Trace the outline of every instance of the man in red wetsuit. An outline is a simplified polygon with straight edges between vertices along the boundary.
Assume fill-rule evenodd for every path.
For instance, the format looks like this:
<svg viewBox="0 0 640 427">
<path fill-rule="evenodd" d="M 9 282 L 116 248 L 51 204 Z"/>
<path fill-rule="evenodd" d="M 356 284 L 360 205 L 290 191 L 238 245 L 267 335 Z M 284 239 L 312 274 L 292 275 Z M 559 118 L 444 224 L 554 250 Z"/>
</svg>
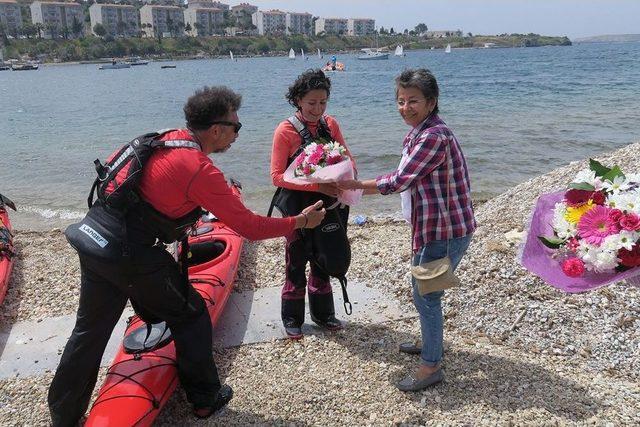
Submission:
<svg viewBox="0 0 640 427">
<path fill-rule="evenodd" d="M 269 218 L 258 215 L 247 209 L 232 192 L 223 175 L 207 155 L 226 151 L 236 139 L 241 126 L 237 114 L 242 98 L 226 87 L 205 87 L 190 97 L 184 107 L 187 128 L 160 133 L 156 138 L 166 142 L 179 142 L 181 148 L 156 147 L 142 170 L 142 175 L 136 191 L 146 207 L 128 207 L 120 225 L 126 230 L 127 254 L 114 260 L 105 260 L 78 249 L 81 268 L 81 291 L 76 323 L 49 390 L 48 401 L 54 427 L 76 425 L 86 410 L 96 381 L 102 355 L 108 340 L 129 299 L 141 317 L 165 321 L 171 331 L 175 343 L 179 378 L 197 417 L 208 417 L 229 402 L 233 394 L 229 385 L 221 385 L 212 355 L 212 330 L 209 315 L 202 298 L 187 281 L 179 265 L 162 245 L 157 245 L 162 229 L 200 208 L 208 210 L 244 237 L 256 240 L 285 236 L 300 228 L 313 228 L 321 222 L 325 213 L 320 203 L 307 208 L 300 215 L 284 218 Z M 98 200 L 86 216 L 107 228 L 115 228 L 105 217 L 112 209 L 106 200 Z"/>
</svg>

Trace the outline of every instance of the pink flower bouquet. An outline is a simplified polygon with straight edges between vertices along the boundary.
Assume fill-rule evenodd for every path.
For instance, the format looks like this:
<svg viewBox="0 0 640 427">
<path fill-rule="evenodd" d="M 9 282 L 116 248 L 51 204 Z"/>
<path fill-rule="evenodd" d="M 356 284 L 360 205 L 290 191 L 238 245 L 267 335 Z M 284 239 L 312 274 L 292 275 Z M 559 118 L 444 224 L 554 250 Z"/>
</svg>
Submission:
<svg viewBox="0 0 640 427">
<path fill-rule="evenodd" d="M 295 184 L 303 185 L 313 183 L 326 183 L 337 182 L 343 180 L 353 179 L 355 175 L 351 159 L 347 156 L 345 148 L 340 144 L 334 141 L 330 141 L 320 138 L 315 142 L 308 144 L 304 149 L 289 166 L 284 173 L 283 177 L 285 181 Z M 337 199 L 344 204 L 352 205 L 356 204 L 360 201 L 362 194 L 362 190 L 344 190 Z"/>
<path fill-rule="evenodd" d="M 529 235 L 524 247 L 522 261 L 524 266 L 553 285 L 568 291 L 582 291 L 623 279 L 634 282 L 640 277 L 640 174 L 623 174 L 619 167 L 609 168 L 594 160 L 590 160 L 590 168 L 579 172 L 570 184 L 566 192 L 541 195 L 532 218 Z"/>
</svg>

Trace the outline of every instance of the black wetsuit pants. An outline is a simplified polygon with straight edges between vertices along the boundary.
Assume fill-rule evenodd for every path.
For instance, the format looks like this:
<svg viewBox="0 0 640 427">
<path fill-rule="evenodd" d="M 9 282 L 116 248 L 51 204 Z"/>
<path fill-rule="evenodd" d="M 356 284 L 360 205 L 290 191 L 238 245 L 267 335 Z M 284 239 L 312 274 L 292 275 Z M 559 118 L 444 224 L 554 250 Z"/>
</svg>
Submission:
<svg viewBox="0 0 640 427">
<path fill-rule="evenodd" d="M 75 327 L 66 345 L 59 365 L 49 390 L 48 401 L 54 427 L 63 426 L 75 426 L 86 410 L 97 379 L 101 359 L 107 343 L 128 299 L 132 301 L 135 309 L 144 319 L 165 320 L 170 329 L 175 343 L 179 379 L 190 402 L 198 407 L 211 406 L 221 385 L 212 354 L 212 329 L 209 315 L 202 298 L 184 278 L 172 256 L 162 248 L 145 246 L 133 248 L 128 269 L 126 262 L 106 263 L 80 255 L 81 275 L 80 300 Z"/>
</svg>

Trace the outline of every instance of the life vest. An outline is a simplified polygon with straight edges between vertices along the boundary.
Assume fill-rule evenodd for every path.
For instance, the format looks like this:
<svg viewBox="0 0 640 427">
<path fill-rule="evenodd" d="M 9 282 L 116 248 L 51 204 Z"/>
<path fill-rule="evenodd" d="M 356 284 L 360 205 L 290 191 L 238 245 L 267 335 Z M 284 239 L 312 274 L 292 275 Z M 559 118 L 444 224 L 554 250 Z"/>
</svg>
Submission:
<svg viewBox="0 0 640 427">
<path fill-rule="evenodd" d="M 323 207 L 328 208 L 322 222 L 315 229 L 302 229 L 301 233 L 304 240 L 306 250 L 312 262 L 326 274 L 339 280 L 342 289 L 345 311 L 349 316 L 352 312 L 352 307 L 347 294 L 347 283 L 346 274 L 350 265 L 351 257 L 351 250 L 346 230 L 349 212 L 349 206 L 337 206 L 337 199 L 315 192 L 294 190 L 278 187 L 274 195 L 267 215 L 271 216 L 274 207 L 277 207 L 283 216 L 294 216 L 299 214 L 303 209 L 319 200 L 323 200 Z M 315 141 L 309 130 L 296 116 L 291 116 L 288 120 L 301 136 L 302 142 L 299 149 L 288 159 L 287 166 L 302 152 L 307 145 Z M 321 117 L 318 128 L 318 137 L 333 140 L 325 119 Z"/>
<path fill-rule="evenodd" d="M 109 261 L 116 261 L 122 257 L 129 256 L 131 244 L 153 245 L 158 240 L 164 243 L 186 240 L 187 233 L 194 225 L 202 214 L 202 209 L 198 208 L 177 219 L 170 218 L 157 210 L 149 203 L 140 197 L 138 189 L 143 169 L 156 148 L 168 148 L 201 149 L 195 141 L 187 139 L 161 141 L 162 136 L 174 129 L 169 129 L 145 134 L 134 139 L 116 152 L 103 164 L 98 160 L 93 161 L 98 175 L 91 188 L 88 200 L 89 210 L 83 221 L 70 225 L 64 233 L 71 245 L 80 253 Z"/>
</svg>

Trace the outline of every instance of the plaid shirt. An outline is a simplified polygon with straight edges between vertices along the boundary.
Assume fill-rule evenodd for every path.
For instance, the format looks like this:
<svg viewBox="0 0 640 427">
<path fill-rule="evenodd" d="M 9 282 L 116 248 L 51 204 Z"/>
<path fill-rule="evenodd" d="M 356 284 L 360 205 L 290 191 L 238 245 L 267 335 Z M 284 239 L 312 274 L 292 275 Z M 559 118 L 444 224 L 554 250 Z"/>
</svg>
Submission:
<svg viewBox="0 0 640 427">
<path fill-rule="evenodd" d="M 436 114 L 430 116 L 408 133 L 403 142 L 403 159 L 395 172 L 377 177 L 376 181 L 378 189 L 382 194 L 398 193 L 407 190 L 411 191 L 413 248 L 416 251 L 430 241 L 463 237 L 473 232 L 476 226 L 470 194 L 470 182 L 465 160 L 458 142 L 452 132 Z M 448 220 L 446 214 L 447 183 L 449 175 L 453 178 L 449 187 Z M 445 163 L 448 150 L 451 154 Z"/>
</svg>

